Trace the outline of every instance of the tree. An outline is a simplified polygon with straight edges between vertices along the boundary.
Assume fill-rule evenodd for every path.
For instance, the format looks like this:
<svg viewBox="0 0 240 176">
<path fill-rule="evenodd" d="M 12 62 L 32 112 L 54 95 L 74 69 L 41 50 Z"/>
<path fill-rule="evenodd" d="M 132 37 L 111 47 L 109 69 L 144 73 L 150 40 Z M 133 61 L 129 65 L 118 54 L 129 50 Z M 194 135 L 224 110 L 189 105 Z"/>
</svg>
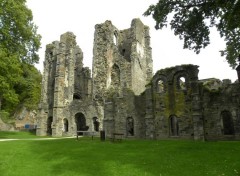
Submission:
<svg viewBox="0 0 240 176">
<path fill-rule="evenodd" d="M 18 56 L 14 55 L 10 55 L 6 52 L 2 50 L 0 50 L 0 111 L 3 107 L 4 110 L 8 111 L 8 112 L 12 110 L 12 107 L 15 107 L 19 102 L 18 96 L 14 88 L 15 85 L 18 84 L 18 83 L 21 78 L 22 71 L 21 68 L 21 64 L 19 61 Z"/>
<path fill-rule="evenodd" d="M 16 53 L 22 61 L 31 64 L 38 63 L 39 59 L 37 52 L 40 46 L 40 40 L 41 36 L 37 34 L 37 28 L 32 21 L 33 20 L 32 11 L 25 6 L 26 0 L 0 0 L 0 49 L 6 49 L 10 54 Z"/>
<path fill-rule="evenodd" d="M 147 16 L 152 15 L 152 16 L 156 23 L 155 28 L 157 29 L 161 29 L 169 24 L 168 20 L 170 17 L 170 27 L 174 30 L 174 34 L 179 36 L 179 38 L 184 40 L 183 49 L 187 48 L 194 51 L 198 54 L 202 48 L 205 48 L 210 42 L 209 36 L 211 27 L 216 27 L 220 34 L 220 36 L 224 38 L 226 42 L 226 48 L 221 51 L 221 56 L 226 56 L 226 59 L 232 68 L 235 68 L 237 64 L 237 60 L 240 56 L 240 0 L 174 0 L 161 0 L 155 5 L 150 5 L 143 15 Z"/>
<path fill-rule="evenodd" d="M 21 78 L 21 82 L 18 83 L 15 88 L 16 91 L 19 96 L 19 99 L 21 103 L 21 106 L 23 106 L 30 110 L 36 110 L 40 99 L 41 93 L 41 81 L 42 79 L 41 74 L 33 65 L 27 64 L 22 64 L 23 75 Z"/>
<path fill-rule="evenodd" d="M 33 22 L 33 18 L 31 10 L 27 8 L 25 0 L 0 0 L 0 110 L 4 110 L 9 112 L 13 110 L 19 103 L 22 99 L 22 92 L 29 92 L 34 91 L 28 89 L 23 86 L 21 92 L 18 88 L 23 84 L 26 79 L 25 72 L 26 74 L 26 67 L 28 70 L 29 74 L 36 74 L 36 70 L 32 69 L 33 65 L 39 61 L 39 57 L 37 52 L 40 47 L 40 42 L 41 36 L 37 32 L 37 28 Z M 25 66 L 28 65 L 29 69 Z M 36 84 L 40 84 L 39 82 Z"/>
</svg>

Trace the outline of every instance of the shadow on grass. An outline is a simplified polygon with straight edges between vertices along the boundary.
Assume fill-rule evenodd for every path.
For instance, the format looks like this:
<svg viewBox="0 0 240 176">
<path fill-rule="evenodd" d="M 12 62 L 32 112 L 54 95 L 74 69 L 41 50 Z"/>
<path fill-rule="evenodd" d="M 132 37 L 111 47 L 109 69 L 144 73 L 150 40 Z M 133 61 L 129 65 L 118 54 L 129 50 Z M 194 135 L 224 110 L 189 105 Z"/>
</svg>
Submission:
<svg viewBox="0 0 240 176">
<path fill-rule="evenodd" d="M 36 153 L 40 154 L 39 158 L 41 163 L 45 163 L 44 169 L 51 175 L 91 175 L 106 176 L 110 175 L 139 176 L 172 175 L 189 175 L 193 176 L 198 175 L 219 175 L 223 174 L 228 175 L 237 175 L 236 173 L 240 172 L 240 160 L 239 162 L 240 151 L 238 146 L 240 142 L 229 144 L 231 143 L 223 144 L 208 143 L 185 141 L 152 141 L 124 140 L 118 143 L 113 143 L 108 141 L 102 142 L 98 139 L 94 138 L 93 142 L 90 138 L 82 138 L 78 141 L 71 139 L 66 139 L 55 141 L 45 141 L 33 143 L 31 147 L 32 153 Z"/>
<path fill-rule="evenodd" d="M 40 154 L 41 163 L 45 163 L 44 169 L 47 170 L 49 175 L 94 175 L 103 176 L 122 175 L 126 176 L 128 175 L 135 176 L 146 175 L 150 176 L 155 175 L 159 171 L 154 171 L 155 166 L 152 167 L 154 160 L 150 162 L 146 160 L 146 153 L 141 151 L 140 148 L 130 141 L 125 141 L 114 143 L 108 141 L 102 142 L 98 139 L 95 138 L 93 141 L 89 138 L 81 138 L 78 142 L 74 139 L 66 139 L 52 142 L 46 141 L 36 141 L 31 148 L 32 152 Z"/>
<path fill-rule="evenodd" d="M 167 176 L 192 175 L 190 176 L 214 175 L 237 176 L 240 172 L 240 146 L 240 142 L 216 142 L 212 143 L 206 142 L 182 141 L 124 140 L 118 143 L 114 143 L 107 141 L 101 142 L 99 138 L 92 139 L 85 137 L 78 140 L 74 139 L 66 139 L 39 141 L 19 141 L 3 143 L 0 147 L 0 166 L 1 174 L 4 173 L 9 176 L 24 176 L 28 173 L 37 176 L 50 176 L 54 175 L 63 176 L 89 176 L 93 175 L 102 176 L 154 176 L 158 175 Z"/>
</svg>

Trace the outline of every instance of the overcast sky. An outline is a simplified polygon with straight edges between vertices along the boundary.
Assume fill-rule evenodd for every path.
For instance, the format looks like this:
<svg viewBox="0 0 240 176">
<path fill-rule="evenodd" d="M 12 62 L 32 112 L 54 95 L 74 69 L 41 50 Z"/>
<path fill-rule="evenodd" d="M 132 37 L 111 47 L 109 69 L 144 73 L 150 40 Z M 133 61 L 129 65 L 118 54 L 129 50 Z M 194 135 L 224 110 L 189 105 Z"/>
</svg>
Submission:
<svg viewBox="0 0 240 176">
<path fill-rule="evenodd" d="M 107 20 L 111 20 L 114 26 L 115 26 L 120 30 L 129 28 L 133 18 L 140 18 L 144 24 L 150 27 L 153 67 L 154 73 L 160 69 L 177 65 L 186 64 L 192 64 L 199 65 L 199 79 L 213 78 L 224 79 L 230 79 L 234 82 L 237 78 L 236 71 L 231 69 L 223 57 L 220 57 L 219 49 L 220 50 L 225 48 L 224 40 L 219 37 L 219 33 L 214 30 L 211 31 L 211 43 L 207 48 L 202 50 L 198 55 L 193 52 L 183 48 L 183 41 L 179 40 L 178 36 L 174 36 L 173 32 L 169 27 L 162 30 L 154 30 L 154 20 L 150 17 L 143 17 L 143 14 L 150 4 L 155 4 L 158 0 L 37 0 L 27 0 L 28 7 L 32 10 L 35 24 L 38 26 L 38 32 L 42 37 L 42 47 L 39 52 L 40 57 L 40 61 L 37 67 L 41 72 L 43 69 L 44 54 L 46 44 L 53 43 L 51 41 L 60 40 L 60 35 L 68 31 L 73 32 L 77 37 L 77 42 L 84 54 L 84 65 L 92 69 L 94 26 Z"/>
</svg>

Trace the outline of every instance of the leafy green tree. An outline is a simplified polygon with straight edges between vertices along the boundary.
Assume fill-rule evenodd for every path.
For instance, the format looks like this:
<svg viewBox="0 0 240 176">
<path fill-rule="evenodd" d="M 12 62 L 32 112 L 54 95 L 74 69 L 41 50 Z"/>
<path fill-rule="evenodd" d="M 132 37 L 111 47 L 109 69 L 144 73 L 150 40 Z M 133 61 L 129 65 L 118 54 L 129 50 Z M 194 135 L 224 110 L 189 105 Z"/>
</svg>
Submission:
<svg viewBox="0 0 240 176">
<path fill-rule="evenodd" d="M 0 110 L 4 110 L 10 112 L 14 110 L 21 101 L 29 102 L 23 98 L 29 98 L 31 93 L 35 95 L 31 95 L 35 102 L 36 94 L 34 88 L 39 86 L 40 83 L 39 78 L 41 75 L 37 70 L 33 68 L 35 63 L 38 63 L 39 59 L 37 52 L 40 47 L 40 42 L 41 36 L 37 32 L 37 28 L 33 22 L 33 18 L 31 10 L 27 8 L 25 0 L 0 0 Z M 38 78 L 34 80 L 30 77 L 36 77 Z M 27 87 L 22 85 L 26 83 Z M 30 87 L 30 83 L 34 85 Z M 23 95 L 25 91 L 26 96 Z M 39 93 L 40 95 L 40 90 L 38 89 Z"/>
<path fill-rule="evenodd" d="M 17 55 L 10 55 L 5 52 L 1 49 L 0 52 L 0 111 L 3 107 L 4 110 L 9 111 L 13 110 L 12 106 L 13 107 L 15 107 L 19 102 L 18 96 L 14 88 L 15 85 L 18 84 L 18 83 L 21 78 L 22 71 L 21 68 L 21 63 L 20 63 Z"/>
<path fill-rule="evenodd" d="M 37 106 L 39 102 L 41 94 L 40 95 L 41 89 L 41 81 L 42 79 L 41 74 L 33 65 L 27 64 L 22 64 L 23 75 L 20 82 L 16 85 L 15 89 L 17 92 L 19 96 L 19 99 L 21 103 L 21 106 L 23 106 L 30 110 L 37 109 Z"/>
<path fill-rule="evenodd" d="M 152 15 L 152 16 L 156 23 L 155 28 L 157 29 L 161 29 L 169 23 L 169 17 L 170 19 L 170 27 L 174 30 L 174 34 L 179 36 L 179 38 L 184 40 L 183 49 L 187 48 L 193 50 L 198 54 L 202 48 L 205 48 L 210 42 L 209 36 L 211 27 L 216 27 L 220 34 L 220 36 L 224 38 L 226 42 L 226 48 L 220 52 L 222 56 L 226 56 L 226 60 L 227 60 L 231 67 L 235 68 L 237 64 L 237 60 L 240 55 L 240 0 L 159 0 L 156 5 L 150 5 L 143 15 L 147 16 Z"/>
<path fill-rule="evenodd" d="M 37 52 L 40 46 L 40 40 L 41 36 L 37 34 L 37 28 L 33 22 L 33 18 L 31 10 L 27 8 L 26 4 L 26 0 L 0 0 L 0 49 L 7 49 L 8 53 L 16 53 L 22 61 L 31 64 L 38 63 L 39 59 Z"/>
</svg>

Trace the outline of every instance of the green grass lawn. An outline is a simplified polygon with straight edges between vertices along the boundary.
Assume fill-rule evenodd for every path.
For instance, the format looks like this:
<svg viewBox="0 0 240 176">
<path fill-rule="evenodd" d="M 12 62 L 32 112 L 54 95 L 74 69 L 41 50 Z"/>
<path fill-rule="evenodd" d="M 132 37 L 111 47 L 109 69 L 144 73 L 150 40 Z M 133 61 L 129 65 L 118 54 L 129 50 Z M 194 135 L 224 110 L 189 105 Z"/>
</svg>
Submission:
<svg viewBox="0 0 240 176">
<path fill-rule="evenodd" d="M 35 138 L 39 138 L 41 137 L 37 136 L 33 133 L 26 131 L 17 132 L 7 131 L 0 131 L 0 139 L 24 139 Z"/>
<path fill-rule="evenodd" d="M 240 176 L 240 142 L 206 142 L 184 141 L 167 141 L 145 140 L 124 140 L 120 142 L 113 143 L 109 141 L 101 142 L 99 138 L 92 139 L 87 137 L 78 139 L 72 139 L 43 140 L 39 141 L 33 140 L 24 140 L 0 142 L 0 175 L 3 176 L 89 176 L 203 176 L 207 175 L 212 176 Z M 0 131 L 0 138 L 3 136 Z"/>
</svg>

